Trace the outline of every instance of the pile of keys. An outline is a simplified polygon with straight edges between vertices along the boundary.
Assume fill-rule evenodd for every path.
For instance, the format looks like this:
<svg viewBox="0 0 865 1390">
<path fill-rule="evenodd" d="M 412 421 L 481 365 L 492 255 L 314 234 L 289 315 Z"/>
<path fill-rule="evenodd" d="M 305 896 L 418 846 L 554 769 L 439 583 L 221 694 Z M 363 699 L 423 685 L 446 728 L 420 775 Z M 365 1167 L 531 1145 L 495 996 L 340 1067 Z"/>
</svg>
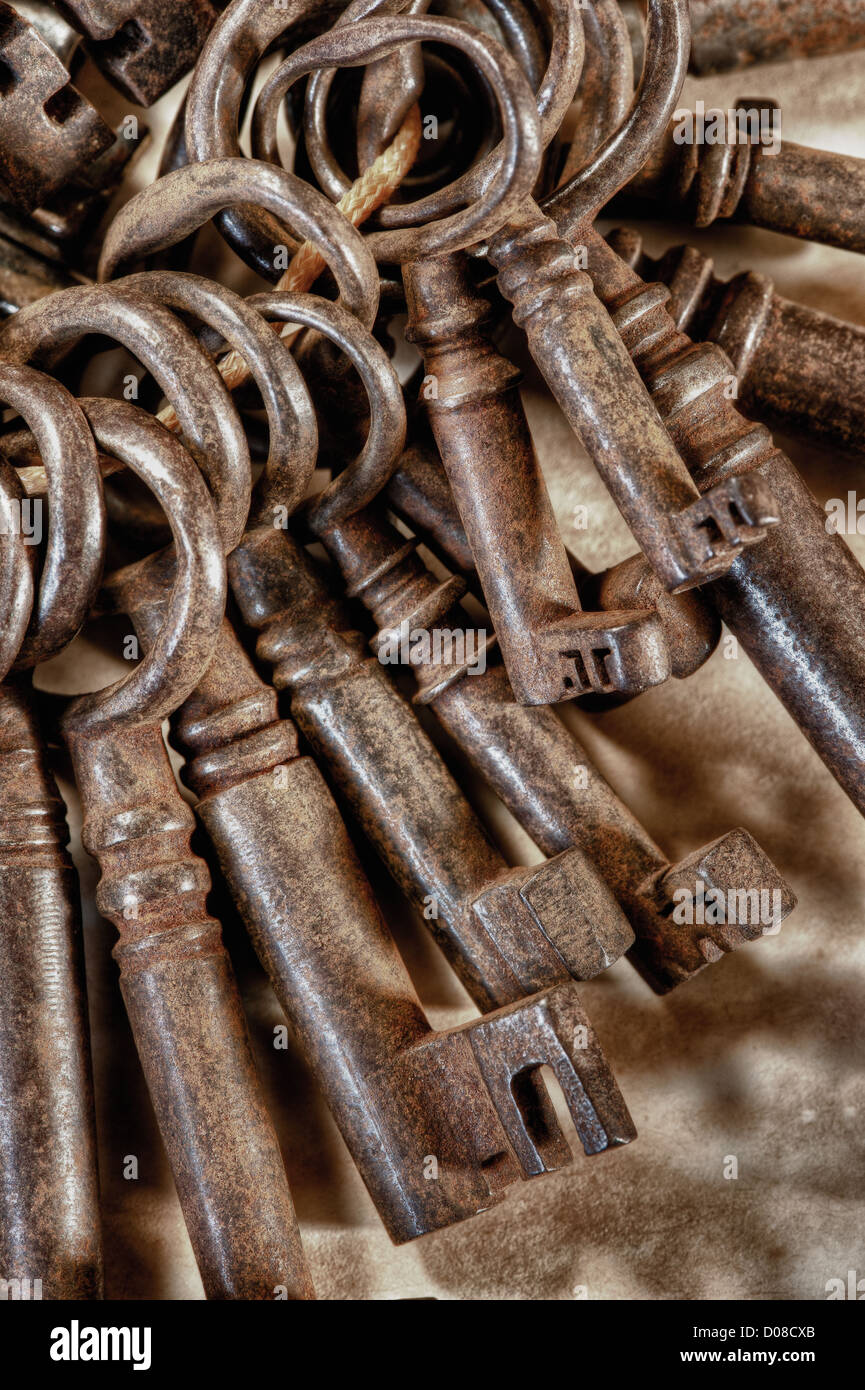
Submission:
<svg viewBox="0 0 865 1390">
<path fill-rule="evenodd" d="M 845 451 L 865 449 L 865 332 L 779 296 L 768 277 L 746 271 L 723 283 L 704 254 L 684 245 L 653 261 L 630 228 L 600 234 L 596 217 L 651 216 L 653 203 L 697 228 L 726 221 L 865 253 L 865 160 L 786 142 L 775 102 L 744 98 L 726 113 L 679 107 L 684 77 L 865 45 L 864 0 L 322 0 L 72 0 L 0 5 L 0 676 L 0 1278 L 12 1297 L 99 1299 L 105 1285 L 78 882 L 55 773 L 68 755 L 81 801 L 83 846 L 100 866 L 95 906 L 117 929 L 118 982 L 207 1298 L 254 1300 L 315 1297 L 276 1132 L 255 1065 L 232 964 L 208 902 L 218 873 L 391 1241 L 402 1244 L 484 1212 L 518 1184 L 576 1162 L 564 1114 L 587 1156 L 635 1142 L 637 1132 L 578 988 L 625 956 L 659 995 L 778 928 L 796 904 L 793 891 L 747 827 L 737 826 L 671 864 L 553 707 L 570 701 L 598 713 L 702 668 L 728 628 L 858 809 L 865 811 L 865 573 L 770 433 L 769 425 Z M 537 456 L 510 347 L 528 354 L 633 534 L 633 554 L 592 573 L 565 547 Z M 465 1023 L 433 1028 L 364 870 L 374 852 L 477 1006 Z M 122 681 L 55 706 L 40 694 L 39 671 L 96 619 L 127 615 L 137 657 Z M 494 843 L 448 765 L 448 748 L 488 785 L 546 858 L 516 867 Z M 145 109 L 186 81 L 154 181 L 131 191 L 147 133 L 139 112 L 112 125 L 100 109 L 108 90 Z M 203 228 L 231 248 L 235 289 L 201 272 Z M 542 1074 L 548 1067 L 561 1089 L 557 1111 Z M 95 359 L 109 379 L 93 395 Z"/>
</svg>

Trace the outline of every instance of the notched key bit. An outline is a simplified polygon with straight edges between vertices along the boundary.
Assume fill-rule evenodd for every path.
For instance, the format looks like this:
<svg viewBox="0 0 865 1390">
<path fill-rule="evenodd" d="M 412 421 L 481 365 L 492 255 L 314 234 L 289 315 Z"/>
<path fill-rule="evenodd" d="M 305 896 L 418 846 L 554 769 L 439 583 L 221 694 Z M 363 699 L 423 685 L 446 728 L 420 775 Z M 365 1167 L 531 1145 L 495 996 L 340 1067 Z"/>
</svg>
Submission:
<svg viewBox="0 0 865 1390">
<path fill-rule="evenodd" d="M 111 145 L 114 137 L 107 124 L 72 84 L 67 70 L 34 28 L 21 18 L 10 4 L 0 3 L 0 196 L 29 211 L 38 206 Z"/>
<path fill-rule="evenodd" d="M 150 106 L 194 66 L 204 42 L 218 16 L 210 0 L 64 0 L 63 7 L 75 25 L 86 37 L 88 51 L 97 65 L 121 92 L 139 105 Z"/>
<path fill-rule="evenodd" d="M 637 891 L 647 908 L 638 956 L 633 957 L 636 964 L 650 980 L 663 977 L 666 968 L 661 962 L 669 955 L 671 938 L 675 940 L 678 973 L 685 977 L 716 961 L 726 953 L 765 934 L 775 934 L 797 902 L 791 890 L 752 836 L 742 828 L 737 828 L 671 866 L 649 877 Z M 664 952 L 659 952 L 658 939 L 662 933 L 665 939 Z"/>
<path fill-rule="evenodd" d="M 673 533 L 678 537 L 688 568 L 701 568 L 707 575 L 713 572 L 715 560 L 719 574 L 729 569 L 730 548 L 740 549 L 764 540 L 768 528 L 780 522 L 779 510 L 768 484 L 754 474 L 724 479 L 692 505 L 672 518 Z M 684 584 L 681 589 L 687 590 L 691 584 Z"/>
<path fill-rule="evenodd" d="M 708 488 L 700 499 L 681 456 L 643 390 L 638 386 L 623 342 L 630 310 L 623 305 L 619 321 L 613 320 L 593 294 L 591 280 L 579 267 L 574 248 L 557 233 L 555 225 L 536 208 L 516 224 L 497 233 L 490 243 L 490 258 L 498 271 L 498 288 L 512 302 L 515 322 L 525 330 L 530 350 L 560 406 L 584 444 L 645 555 L 669 592 L 680 592 L 723 575 L 741 553 L 744 540 L 761 541 L 772 510 L 763 500 L 757 512 L 739 493 L 722 486 L 707 505 Z"/>
<path fill-rule="evenodd" d="M 633 1129 L 578 1003 L 565 984 L 460 1028 L 439 1033 L 431 1030 L 322 776 L 309 756 L 300 756 L 295 728 L 278 715 L 275 690 L 263 683 L 226 622 L 214 661 L 175 723 L 182 745 L 190 755 L 184 778 L 198 796 L 198 815 L 210 836 L 246 926 L 391 1238 L 398 1244 L 472 1216 L 499 1201 L 512 1182 L 563 1166 L 571 1158 L 536 1068 L 551 1064 L 571 1087 L 573 1112 L 588 1151 L 628 1141 Z M 496 1032 L 490 1039 L 479 1025 L 513 1014 L 509 1029 L 523 1046 L 520 1054 Z M 597 1099 L 597 1123 L 586 1120 L 586 1101 L 579 1091 L 579 1077 Z M 498 1079 L 511 1076 L 518 1103 L 504 1107 Z M 570 1075 L 564 1052 L 580 1048 Z M 429 1159 L 436 1159 L 438 1181 L 429 1181 Z M 538 1022 L 548 1010 L 555 1026 Z"/>
<path fill-rule="evenodd" d="M 480 1009 L 495 1008 L 570 977 L 580 967 L 619 953 L 630 936 L 619 912 L 583 855 L 568 865 L 543 864 L 530 871 L 534 886 L 525 897 L 500 853 L 494 848 L 419 722 L 388 679 L 381 663 L 364 655 L 364 638 L 354 631 L 309 556 L 285 533 L 263 528 L 248 534 L 229 562 L 233 588 L 247 623 L 261 630 L 258 653 L 274 665 L 274 685 L 291 689 L 293 714 L 319 758 L 324 759 L 365 830 L 402 889 L 421 912 L 434 899 L 438 909 L 429 926 Z M 555 893 L 543 901 L 539 884 L 554 875 L 561 889 L 568 880 L 589 886 L 595 911 L 563 913 Z"/>
</svg>

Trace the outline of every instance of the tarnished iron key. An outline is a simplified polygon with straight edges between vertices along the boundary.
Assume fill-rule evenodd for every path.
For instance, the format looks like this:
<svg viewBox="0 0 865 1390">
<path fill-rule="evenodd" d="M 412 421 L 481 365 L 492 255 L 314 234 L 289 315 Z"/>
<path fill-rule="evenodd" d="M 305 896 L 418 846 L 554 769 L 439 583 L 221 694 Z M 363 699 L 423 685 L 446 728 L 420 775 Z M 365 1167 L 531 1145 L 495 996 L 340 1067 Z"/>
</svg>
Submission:
<svg viewBox="0 0 865 1390">
<path fill-rule="evenodd" d="M 568 846 L 578 846 L 591 856 L 628 916 L 637 938 L 628 955 L 657 991 L 670 989 L 745 941 L 759 937 L 765 925 L 777 929 L 796 901 L 768 858 L 745 830 L 736 829 L 673 866 L 610 788 L 585 751 L 552 710 L 516 704 L 501 664 L 478 670 L 465 629 L 467 614 L 455 604 L 454 580 L 437 581 L 421 562 L 413 545 L 391 527 L 379 509 L 370 507 L 321 533 L 346 578 L 350 595 L 363 601 L 379 628 L 371 644 L 379 653 L 388 651 L 400 634 L 436 633 L 447 638 L 438 652 L 420 643 L 404 645 L 419 688 L 416 701 L 431 708 L 454 740 L 544 852 L 556 856 Z M 703 920 L 680 924 L 671 917 L 676 889 L 685 889 L 694 899 L 711 890 L 724 896 L 724 919 L 707 926 Z M 755 920 L 735 921 L 740 905 Z M 732 892 L 733 918 L 725 909 Z"/>
<path fill-rule="evenodd" d="M 523 221 L 496 235 L 488 252 L 498 272 L 498 287 L 513 306 L 515 322 L 525 330 L 530 351 L 567 418 L 587 449 L 642 550 L 667 589 L 677 592 L 725 573 L 744 548 L 765 540 L 768 528 L 779 520 L 777 507 L 765 483 L 752 477 L 722 479 L 699 500 L 695 500 L 680 456 L 655 411 L 645 409 L 624 367 L 620 338 L 593 292 L 571 246 L 558 234 L 553 223 L 535 208 Z"/>
<path fill-rule="evenodd" d="M 746 470 L 759 471 L 790 521 L 759 548 L 741 557 L 719 588 L 704 592 L 859 810 L 865 811 L 865 635 L 860 618 L 865 602 L 865 574 L 841 536 L 826 528 L 826 515 L 764 426 L 752 423 L 740 416 L 726 389 L 736 374 L 727 356 L 714 344 L 696 345 L 677 329 L 665 306 L 670 292 L 661 285 L 646 285 L 615 253 L 595 230 L 576 232 L 588 245 L 590 273 L 700 486 L 712 486 L 718 478 Z"/>
<path fill-rule="evenodd" d="M 0 1067 L 0 1281 L 23 1297 L 58 1300 L 101 1298 L 103 1279 L 95 1128 L 77 874 L 66 849 L 68 838 L 64 806 L 48 766 L 26 678 L 19 676 L 0 685 Z"/>
<path fill-rule="evenodd" d="M 585 910 L 579 906 L 585 859 L 564 856 L 534 868 L 509 870 L 486 837 L 407 705 L 389 683 L 378 662 L 363 657 L 363 638 L 350 632 L 311 561 L 287 533 L 263 525 L 248 533 L 230 558 L 232 588 L 246 622 L 259 631 L 258 654 L 274 666 L 274 685 L 291 691 L 291 713 L 410 900 L 418 905 L 469 991 L 487 1015 L 457 1034 L 470 1043 L 499 1117 L 526 1177 L 567 1162 L 566 1145 L 559 1134 L 550 1142 L 548 1119 L 538 1131 L 532 1117 L 547 1110 L 537 1068 L 552 1065 L 587 1153 L 629 1142 L 635 1132 L 594 1034 L 585 1047 L 574 1047 L 573 1025 L 582 1011 L 573 983 L 544 987 L 569 978 L 569 967 L 593 973 L 622 949 L 621 921 L 611 919 L 604 901 L 590 894 Z M 276 868 L 263 870 L 263 889 L 252 891 L 253 866 L 229 861 L 231 839 L 241 832 L 233 816 L 224 823 L 219 849 L 260 924 L 277 914 L 287 892 L 276 883 Z M 421 1039 L 402 1063 L 398 1057 L 392 1085 L 423 1088 L 436 1051 L 458 1046 L 450 1033 Z M 279 832 L 279 854 L 265 853 L 266 864 L 289 863 L 306 883 L 313 854 L 304 836 L 300 856 Z M 351 915 L 343 911 L 322 935 L 320 950 Z M 341 966 L 328 991 L 344 996 L 346 974 Z M 351 948 L 370 969 L 372 956 L 361 940 Z M 352 1018 L 358 1006 L 351 992 L 344 1004 Z M 328 842 L 338 844 L 331 811 Z M 482 1091 L 469 1101 L 468 1112 L 482 1103 Z M 454 1104 L 437 1089 L 440 1104 Z M 375 1042 L 371 1023 L 364 1033 Z"/>
<path fill-rule="evenodd" d="M 67 851 L 65 810 L 52 776 L 36 719 L 32 692 L 25 678 L 17 675 L 0 684 L 0 1144 L 0 1282 L 12 1298 L 83 1299 L 101 1297 L 102 1267 L 96 1150 L 77 877 Z M 0 595 L 4 619 L 0 644 L 0 679 L 14 666 L 27 669 L 54 654 L 72 640 L 88 612 L 100 579 L 105 538 L 105 520 L 96 447 L 82 410 L 62 386 L 29 367 L 0 363 L 0 398 L 33 428 L 47 477 L 50 519 L 36 590 L 34 553 L 41 536 L 41 500 L 32 507 L 26 525 L 24 488 L 4 459 Z"/>
<path fill-rule="evenodd" d="M 720 640 L 721 622 L 697 589 L 674 595 L 667 593 L 644 557 L 638 553 L 598 574 L 588 571 L 569 550 L 568 557 L 581 597 L 588 605 L 604 610 L 652 609 L 658 615 L 669 657 L 670 675 L 681 680 L 694 673 L 711 655 Z M 383 494 L 389 506 L 449 569 L 462 577 L 475 597 L 483 598 L 471 551 L 436 445 L 426 432 L 415 427 L 413 436 Z M 622 703 L 621 694 L 610 695 L 611 702 Z M 590 697 L 594 706 L 599 697 Z"/>
<path fill-rule="evenodd" d="M 188 757 L 183 779 L 198 797 L 197 814 L 212 841 L 247 930 L 391 1239 L 399 1244 L 469 1217 L 501 1200 L 511 1182 L 560 1167 L 570 1156 L 536 1072 L 541 1063 L 554 1066 L 589 1150 L 627 1141 L 631 1125 L 575 992 L 562 985 L 461 1029 L 432 1032 L 332 798 L 312 758 L 299 754 L 296 728 L 278 715 L 276 692 L 259 677 L 227 622 L 208 670 L 174 719 L 175 739 Z M 130 607 L 146 644 L 158 617 L 141 586 L 133 583 L 116 601 Z M 576 1054 L 569 1044 L 585 1028 L 587 1048 Z"/>
<path fill-rule="evenodd" d="M 206 866 L 188 846 L 195 816 L 178 792 L 162 738 L 160 721 L 188 695 L 210 660 L 222 621 L 226 593 L 221 539 L 206 485 L 181 444 L 136 407 L 119 402 L 86 402 L 89 418 L 102 448 L 134 470 L 158 496 L 174 533 L 173 583 L 159 636 L 132 675 L 108 691 L 76 699 L 62 720 L 84 809 L 82 840 L 103 871 L 95 899 L 100 911 L 116 925 L 121 936 L 114 953 L 121 970 L 121 989 L 207 1297 L 223 1299 L 309 1298 L 313 1296 L 279 1148 L 256 1075 L 239 996 L 218 923 L 205 910 L 211 880 Z"/>
<path fill-rule="evenodd" d="M 670 288 L 669 312 L 679 329 L 695 340 L 710 340 L 721 346 L 732 362 L 738 388 L 738 400 L 743 410 L 796 436 L 802 435 L 860 452 L 865 451 L 865 329 L 778 295 L 769 276 L 745 270 L 726 282 L 713 275 L 713 260 L 694 246 L 677 246 L 656 259 L 643 253 L 641 236 L 631 229 L 619 229 L 606 237 L 612 248 L 644 279 L 661 282 Z"/>
<path fill-rule="evenodd" d="M 87 39 L 87 50 L 103 73 L 132 101 L 149 107 L 194 66 L 202 46 L 218 15 L 209 0 L 63 0 L 62 8 Z"/>
<path fill-rule="evenodd" d="M 401 889 L 422 914 L 478 1007 L 490 1009 L 571 977 L 588 979 L 614 961 L 631 943 L 627 927 L 582 854 L 564 856 L 533 867 L 509 869 L 484 832 L 424 731 L 377 661 L 365 655 L 363 638 L 354 631 L 304 550 L 279 530 L 261 528 L 249 533 L 229 561 L 233 591 L 246 621 L 261 631 L 258 653 L 274 665 L 274 685 L 291 690 L 291 713 L 330 772 Z"/>
<path fill-rule="evenodd" d="M 114 136 L 106 123 L 71 83 L 67 70 L 32 25 L 21 18 L 10 4 L 0 3 L 0 196 L 28 210 L 41 204 L 111 144 Z"/>
<path fill-rule="evenodd" d="M 220 374 L 190 332 L 163 306 L 109 287 L 84 287 L 42 300 L 10 319 L 2 351 L 19 355 L 45 354 L 93 329 L 112 334 L 139 357 L 170 398 L 214 492 L 215 512 L 203 480 L 183 447 L 154 420 L 122 402 L 87 403 L 89 421 L 105 450 L 144 477 L 175 527 L 177 569 L 160 639 L 128 680 L 101 696 L 83 697 L 70 707 L 64 725 L 82 797 L 85 845 L 99 860 L 103 875 L 96 903 L 122 933 L 116 952 L 121 968 L 121 986 L 207 1295 L 216 1298 L 312 1297 L 279 1149 L 255 1075 L 237 990 L 218 928 L 204 906 L 210 883 L 206 867 L 188 848 L 195 819 L 176 787 L 162 741 L 160 720 L 187 697 L 210 659 L 225 607 L 224 551 L 241 533 L 249 506 L 250 468 L 245 439 Z"/>
<path fill-rule="evenodd" d="M 665 217 L 675 210 L 703 229 L 719 219 L 731 219 L 792 236 L 858 252 L 865 252 L 865 158 L 803 146 L 773 135 L 781 147 L 772 149 L 769 141 L 748 133 L 748 125 L 775 123 L 776 103 L 768 99 L 741 96 L 729 108 L 734 114 L 733 128 L 719 144 L 680 139 L 676 119 L 645 165 L 624 189 L 625 196 L 662 204 Z"/>
<path fill-rule="evenodd" d="M 592 692 L 630 694 L 663 682 L 671 671 L 657 616 L 645 609 L 583 614 L 575 582 L 533 446 L 518 390 L 519 372 L 497 351 L 483 329 L 490 305 L 472 290 L 463 257 L 450 256 L 411 261 L 403 268 L 409 314 L 406 335 L 422 348 L 426 374 L 422 395 L 465 530 L 516 698 L 526 704 L 546 704 Z"/>
<path fill-rule="evenodd" d="M 621 260 L 590 225 L 599 201 L 577 176 L 544 202 L 556 218 L 562 235 L 586 249 L 591 276 L 700 488 L 712 488 L 719 479 L 756 471 L 777 497 L 779 511 L 790 520 L 759 548 L 741 556 L 719 590 L 705 593 L 860 811 L 865 809 L 865 643 L 860 616 L 865 598 L 865 574 L 840 536 L 827 533 L 825 514 L 764 427 L 751 424 L 738 414 L 728 392 L 736 373 L 726 355 L 715 345 L 696 345 L 677 329 L 665 306 L 670 292 L 662 285 L 647 285 Z M 609 197 L 640 168 L 647 154 L 644 147 L 623 155 L 614 135 L 600 160 L 607 168 L 604 192 Z M 667 97 L 656 113 L 665 126 L 678 95 L 688 36 L 682 27 L 676 42 L 679 62 L 670 65 Z"/>
</svg>

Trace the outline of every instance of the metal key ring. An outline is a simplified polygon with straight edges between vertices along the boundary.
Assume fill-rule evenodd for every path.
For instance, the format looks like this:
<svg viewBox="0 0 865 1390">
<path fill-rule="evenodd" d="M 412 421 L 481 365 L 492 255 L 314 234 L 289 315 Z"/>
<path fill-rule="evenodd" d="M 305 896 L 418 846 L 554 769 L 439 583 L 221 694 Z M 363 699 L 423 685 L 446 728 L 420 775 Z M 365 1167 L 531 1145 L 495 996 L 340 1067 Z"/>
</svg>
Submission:
<svg viewBox="0 0 865 1390">
<path fill-rule="evenodd" d="M 410 226 L 370 233 L 365 239 L 377 260 L 386 263 L 400 262 L 424 255 L 437 255 L 462 249 L 491 235 L 530 194 L 538 175 L 542 153 L 541 130 L 535 97 L 517 62 L 499 44 L 460 21 L 424 18 L 381 16 L 334 29 L 303 46 L 280 65 L 261 91 L 253 113 L 252 139 L 255 153 L 265 159 L 277 158 L 277 121 L 285 94 L 300 77 L 321 67 L 362 66 L 391 53 L 402 44 L 424 40 L 449 44 L 462 50 L 474 61 L 496 96 L 504 131 L 499 154 L 481 200 L 421 227 Z M 400 210 L 408 219 L 417 215 L 411 204 Z"/>
<path fill-rule="evenodd" d="M 609 134 L 584 167 L 541 203 L 542 209 L 555 222 L 561 236 L 572 237 L 580 226 L 593 220 L 600 210 L 645 164 L 674 111 L 686 75 L 690 48 L 690 21 L 689 0 L 649 0 L 645 53 L 642 74 L 627 117 L 617 129 Z"/>
<path fill-rule="evenodd" d="M 14 663 L 15 669 L 27 669 L 49 659 L 69 643 L 83 624 L 99 586 L 105 542 L 105 513 L 96 446 L 86 420 L 74 397 L 60 384 L 36 369 L 0 361 L 0 399 L 19 414 L 34 433 L 46 469 L 50 507 L 48 539 L 30 620 Z M 12 607 L 17 622 L 21 598 Z"/>
<path fill-rule="evenodd" d="M 341 349 L 355 367 L 370 400 L 370 420 L 367 438 L 359 456 L 315 498 L 307 514 L 308 525 L 318 534 L 368 504 L 384 487 L 397 466 L 405 443 L 406 419 L 402 389 L 390 360 L 377 341 L 355 319 L 338 306 L 316 296 L 276 291 L 268 291 L 248 298 L 247 303 L 266 317 L 303 325 L 318 331 Z"/>
<path fill-rule="evenodd" d="M 370 251 L 361 235 L 318 190 L 279 167 L 254 160 L 234 158 L 189 165 L 168 174 L 135 196 L 119 211 L 107 231 L 99 264 L 99 277 L 104 283 L 148 254 L 168 248 L 202 226 L 224 208 L 253 203 L 275 213 L 304 239 L 313 242 L 332 272 L 338 288 L 340 302 L 369 328 L 374 321 L 379 295 L 378 275 Z"/>
<path fill-rule="evenodd" d="M 151 416 L 131 403 L 101 399 L 85 399 L 80 402 L 100 445 L 138 475 L 158 499 L 168 519 L 174 542 L 174 575 L 161 629 L 139 664 L 125 678 L 106 689 L 80 696 L 70 705 L 64 717 L 64 732 L 91 735 L 110 723 L 129 726 L 160 720 L 172 713 L 194 689 L 209 662 L 224 614 L 227 586 L 222 540 L 211 496 L 197 466 L 183 445 Z"/>
<path fill-rule="evenodd" d="M 14 468 L 0 454 L 0 603 L 4 617 L 0 632 L 0 681 L 5 680 L 17 657 L 30 620 L 35 590 L 35 558 L 32 547 L 27 545 L 20 524 L 20 510 L 25 494 Z"/>
<path fill-rule="evenodd" d="M 125 346 L 143 363 L 174 407 L 190 449 L 214 497 L 224 550 L 233 550 L 243 532 L 247 518 L 252 479 L 249 452 L 244 430 L 226 387 L 214 363 L 188 329 L 167 308 L 138 294 L 111 286 L 84 286 L 58 292 L 21 310 L 0 327 L 0 359 L 24 362 L 33 356 L 67 344 L 91 332 L 106 334 Z"/>
<path fill-rule="evenodd" d="M 192 314 L 218 333 L 227 344 L 242 355 L 263 400 L 269 428 L 269 451 L 262 475 L 253 490 L 257 510 L 279 504 L 292 512 L 306 493 L 317 462 L 318 434 L 315 415 L 303 377 L 284 339 L 272 329 L 246 299 L 204 277 L 182 272 L 149 271 L 113 282 L 113 288 L 124 288 L 155 299 L 168 308 Z M 339 308 L 338 313 L 357 324 L 355 317 Z"/>
<path fill-rule="evenodd" d="M 545 150 L 557 132 L 574 96 L 580 78 L 584 54 L 584 39 L 580 9 L 568 0 L 550 0 L 552 39 L 547 65 L 534 98 L 539 124 L 541 147 Z M 440 218 L 467 203 L 484 199 L 499 168 L 503 153 L 501 143 L 459 178 L 446 187 L 410 204 L 392 204 L 379 210 L 377 224 L 384 229 L 406 227 Z M 312 76 L 307 89 L 304 128 L 307 156 L 321 186 L 334 201 L 348 192 L 351 183 L 334 158 L 326 134 L 326 101 L 335 70 L 327 69 Z M 256 126 L 253 121 L 254 150 L 265 158 L 264 147 L 255 146 Z M 387 84 L 389 78 L 382 71 L 380 81 Z M 499 53 L 508 51 L 500 44 Z"/>
</svg>

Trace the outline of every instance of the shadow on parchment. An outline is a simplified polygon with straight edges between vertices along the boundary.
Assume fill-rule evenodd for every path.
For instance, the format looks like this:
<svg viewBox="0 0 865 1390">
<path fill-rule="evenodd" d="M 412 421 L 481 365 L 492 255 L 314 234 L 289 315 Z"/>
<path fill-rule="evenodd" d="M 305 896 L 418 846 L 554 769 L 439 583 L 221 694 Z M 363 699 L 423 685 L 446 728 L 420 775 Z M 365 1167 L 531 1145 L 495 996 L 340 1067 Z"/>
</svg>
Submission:
<svg viewBox="0 0 865 1390">
<path fill-rule="evenodd" d="M 865 1105 L 846 1120 L 836 1092 L 806 1093 L 807 1111 L 791 1089 L 771 1091 L 748 1059 L 756 1043 L 794 1049 L 803 1075 L 816 1077 L 815 1055 L 840 1088 L 861 1087 L 865 1040 L 862 987 L 845 975 L 843 965 L 821 967 L 795 962 L 781 977 L 759 964 L 757 942 L 661 1000 L 622 973 L 630 968 L 622 962 L 602 979 L 580 987 L 584 1001 L 643 1138 L 625 1149 L 586 1160 L 579 1150 L 571 1168 L 536 1183 L 520 1185 L 490 1213 L 421 1243 L 423 1264 L 440 1288 L 459 1290 L 473 1284 L 479 1298 L 563 1298 L 586 1281 L 579 1268 L 603 1269 L 604 1296 L 654 1299 L 751 1298 L 825 1298 L 824 1281 L 803 1292 L 795 1264 L 799 1222 L 806 1220 L 815 1195 L 840 1205 L 860 1202 L 865 1185 Z M 826 1257 L 826 1280 L 862 1263 L 861 1238 L 851 1219 L 847 1253 Z M 682 1158 L 669 1127 L 688 1123 L 704 1138 L 700 1150 Z M 723 1179 L 724 1159 L 739 1155 L 736 1181 Z"/>
</svg>

